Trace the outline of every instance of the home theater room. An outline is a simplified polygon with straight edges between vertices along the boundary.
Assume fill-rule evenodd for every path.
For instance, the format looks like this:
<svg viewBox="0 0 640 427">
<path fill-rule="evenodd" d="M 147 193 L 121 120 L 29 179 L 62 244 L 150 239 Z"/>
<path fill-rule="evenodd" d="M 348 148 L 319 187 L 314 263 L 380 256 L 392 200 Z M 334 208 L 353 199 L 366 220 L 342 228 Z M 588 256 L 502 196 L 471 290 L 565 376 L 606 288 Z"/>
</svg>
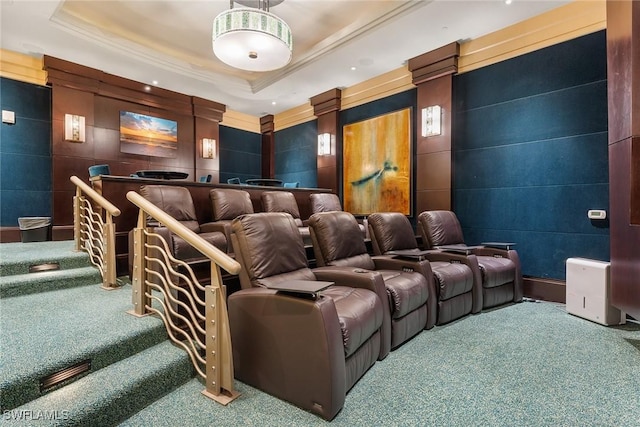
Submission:
<svg viewBox="0 0 640 427">
<path fill-rule="evenodd" d="M 590 426 L 640 426 L 640 17 L 640 0 L 2 0 L 0 10 L 0 408 L 6 426 Z"/>
</svg>

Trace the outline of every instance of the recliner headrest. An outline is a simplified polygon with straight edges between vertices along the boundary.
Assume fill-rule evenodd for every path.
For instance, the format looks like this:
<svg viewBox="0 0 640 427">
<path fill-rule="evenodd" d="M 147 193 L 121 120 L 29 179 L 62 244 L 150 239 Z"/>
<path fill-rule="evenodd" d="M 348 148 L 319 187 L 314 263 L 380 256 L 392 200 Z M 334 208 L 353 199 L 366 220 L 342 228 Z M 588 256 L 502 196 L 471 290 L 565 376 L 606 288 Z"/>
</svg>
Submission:
<svg viewBox="0 0 640 427">
<path fill-rule="evenodd" d="M 200 229 L 195 211 L 195 207 L 193 203 L 192 197 L 188 189 L 184 187 L 159 185 L 141 185 L 140 192 L 143 197 L 182 223 L 188 228 L 195 232 L 199 232 Z"/>
<path fill-rule="evenodd" d="M 424 238 L 430 247 L 446 245 L 464 244 L 464 238 L 461 226 L 454 212 L 443 210 L 427 211 L 423 212 L 418 216 L 418 220 L 422 228 Z"/>
<path fill-rule="evenodd" d="M 368 222 L 373 233 L 371 238 L 378 250 L 375 252 L 383 253 L 394 250 L 414 249 L 418 246 L 412 226 L 406 216 L 400 213 L 394 212 L 386 212 L 382 213 L 374 213 L 368 216 Z"/>
<path fill-rule="evenodd" d="M 283 212 L 288 213 L 295 219 L 300 219 L 299 209 L 293 193 L 285 191 L 266 191 L 262 193 L 261 198 L 264 212 Z"/>
<path fill-rule="evenodd" d="M 215 221 L 226 220 L 231 220 L 241 215 L 254 213 L 253 207 L 249 193 L 243 190 L 229 189 L 212 189 L 210 192 L 210 198 L 212 202 L 213 220 Z"/>
<path fill-rule="evenodd" d="M 310 204 L 312 213 L 323 212 L 338 211 L 342 211 L 340 201 L 337 195 L 332 193 L 314 193 L 310 195 Z"/>
<path fill-rule="evenodd" d="M 251 282 L 264 278 L 295 271 L 301 269 L 308 268 L 306 255 L 301 235 L 291 215 L 286 213 L 257 213 L 239 216 L 232 223 L 232 228 L 237 240 L 239 247 L 233 250 L 242 257 Z"/>
<path fill-rule="evenodd" d="M 311 216 L 309 220 L 309 226 L 313 231 L 314 239 L 314 244 L 318 245 L 324 259 L 324 264 L 329 265 L 336 260 L 353 257 L 367 253 L 366 247 L 362 233 L 354 216 L 350 213 L 342 211 L 334 211 L 332 212 L 326 212 L 316 213 Z"/>
</svg>

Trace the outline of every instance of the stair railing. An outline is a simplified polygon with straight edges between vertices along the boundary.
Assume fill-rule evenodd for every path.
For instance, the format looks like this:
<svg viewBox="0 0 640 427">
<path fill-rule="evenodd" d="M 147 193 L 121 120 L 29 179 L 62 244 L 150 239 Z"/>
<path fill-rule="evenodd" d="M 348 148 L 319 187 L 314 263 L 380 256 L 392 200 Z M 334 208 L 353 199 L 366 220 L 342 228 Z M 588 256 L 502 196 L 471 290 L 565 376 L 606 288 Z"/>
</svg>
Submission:
<svg viewBox="0 0 640 427">
<path fill-rule="evenodd" d="M 73 199 L 74 213 L 74 238 L 76 251 L 85 251 L 89 254 L 91 263 L 98 268 L 102 277 L 102 288 L 109 290 L 118 289 L 116 266 L 115 235 L 115 225 L 112 218 L 120 215 L 120 210 L 76 176 L 71 176 L 70 180 L 76 187 L 76 193 Z"/>
<path fill-rule="evenodd" d="M 134 252 L 132 280 L 134 309 L 129 313 L 139 316 L 155 313 L 162 318 L 171 340 L 185 350 L 189 355 L 197 373 L 205 380 L 206 388 L 201 393 L 225 406 L 240 395 L 234 389 L 234 377 L 232 351 L 227 309 L 225 288 L 222 282 L 220 267 L 232 274 L 239 274 L 241 267 L 239 263 L 212 245 L 136 192 L 130 190 L 125 197 L 140 209 L 137 225 L 133 232 Z M 210 260 L 210 284 L 203 286 L 187 263 L 174 257 L 166 240 L 159 234 L 148 228 L 148 218 L 152 218 L 170 231 L 183 239 Z"/>
</svg>

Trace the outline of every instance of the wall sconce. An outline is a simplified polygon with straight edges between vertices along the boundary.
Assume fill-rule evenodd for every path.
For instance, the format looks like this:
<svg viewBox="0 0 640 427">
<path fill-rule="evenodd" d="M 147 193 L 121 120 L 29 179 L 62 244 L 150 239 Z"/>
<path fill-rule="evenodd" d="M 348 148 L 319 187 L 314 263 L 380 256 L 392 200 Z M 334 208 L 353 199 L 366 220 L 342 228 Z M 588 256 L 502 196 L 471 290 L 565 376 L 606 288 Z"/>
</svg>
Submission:
<svg viewBox="0 0 640 427">
<path fill-rule="evenodd" d="M 85 117 L 83 116 L 69 114 L 65 114 L 65 140 L 75 142 L 85 142 L 86 138 L 85 133 Z"/>
<path fill-rule="evenodd" d="M 216 141 L 215 139 L 203 138 L 202 141 L 202 158 L 212 159 L 216 158 Z"/>
<path fill-rule="evenodd" d="M 441 122 L 442 110 L 440 106 L 436 105 L 434 106 L 430 106 L 422 109 L 422 137 L 427 137 L 432 136 L 441 135 Z"/>
<path fill-rule="evenodd" d="M 325 133 L 318 135 L 318 156 L 332 155 L 332 151 L 331 135 L 328 133 Z"/>
</svg>

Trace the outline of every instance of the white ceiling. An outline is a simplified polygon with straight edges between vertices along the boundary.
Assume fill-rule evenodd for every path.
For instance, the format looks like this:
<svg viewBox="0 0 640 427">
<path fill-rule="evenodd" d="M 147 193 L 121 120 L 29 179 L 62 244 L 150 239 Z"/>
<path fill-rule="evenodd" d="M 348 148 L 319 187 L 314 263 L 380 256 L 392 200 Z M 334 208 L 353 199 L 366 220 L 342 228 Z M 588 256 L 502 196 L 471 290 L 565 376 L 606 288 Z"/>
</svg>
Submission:
<svg viewBox="0 0 640 427">
<path fill-rule="evenodd" d="M 159 87 L 220 102 L 232 110 L 256 116 L 275 114 L 307 103 L 309 98 L 336 87 L 347 87 L 403 66 L 408 59 L 455 41 L 474 39 L 565 4 L 570 1 L 535 0 L 513 0 L 509 6 L 502 0 L 287 0 L 269 10 L 284 19 L 292 28 L 294 49 L 292 62 L 283 69 L 264 73 L 243 72 L 229 67 L 217 60 L 212 51 L 211 33 L 214 16 L 231 6 L 228 0 L 158 0 L 62 1 L 0 0 L 0 42 L 3 49 L 34 55 L 46 54 L 151 85 L 156 80 Z"/>
</svg>

